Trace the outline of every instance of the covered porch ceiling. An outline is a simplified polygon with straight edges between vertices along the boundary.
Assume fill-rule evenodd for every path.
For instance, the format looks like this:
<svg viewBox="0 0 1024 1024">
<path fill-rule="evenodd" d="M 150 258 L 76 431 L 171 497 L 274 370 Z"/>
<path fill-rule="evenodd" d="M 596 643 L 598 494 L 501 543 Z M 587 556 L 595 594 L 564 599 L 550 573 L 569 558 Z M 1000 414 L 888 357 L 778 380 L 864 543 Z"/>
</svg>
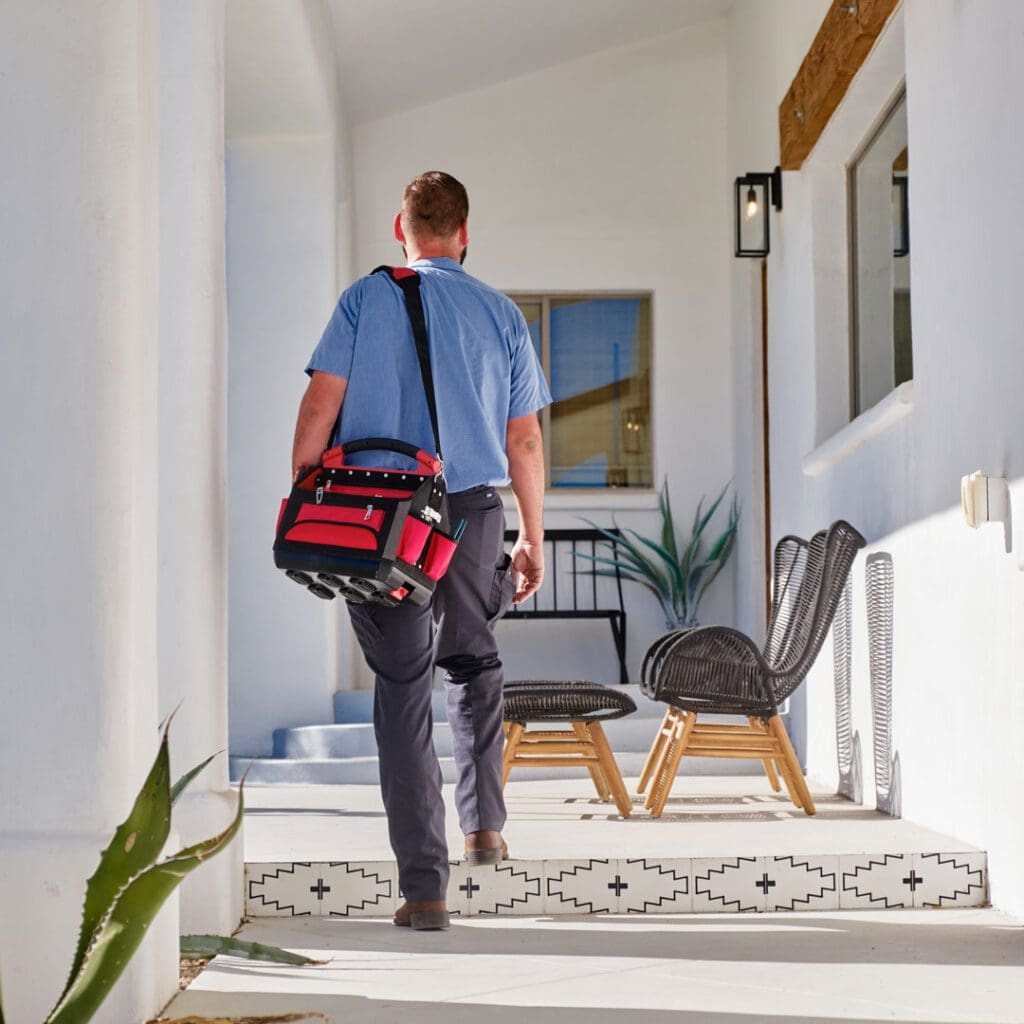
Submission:
<svg viewBox="0 0 1024 1024">
<path fill-rule="evenodd" d="M 733 0 L 566 0 L 515 0 L 433 0 L 402 4 L 394 0 L 328 0 L 338 61 L 339 86 L 346 114 L 354 122 L 366 121 L 614 47 L 665 34 L 708 19 L 724 16 Z"/>
</svg>

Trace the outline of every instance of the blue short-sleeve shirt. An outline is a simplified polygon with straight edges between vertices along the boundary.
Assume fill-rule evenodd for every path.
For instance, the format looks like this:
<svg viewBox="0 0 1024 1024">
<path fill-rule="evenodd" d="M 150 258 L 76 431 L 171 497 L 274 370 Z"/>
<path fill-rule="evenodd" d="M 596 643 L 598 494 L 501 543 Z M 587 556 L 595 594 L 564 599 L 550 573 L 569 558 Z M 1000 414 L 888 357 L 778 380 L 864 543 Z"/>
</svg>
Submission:
<svg viewBox="0 0 1024 1024">
<path fill-rule="evenodd" d="M 430 257 L 409 264 L 420 276 L 448 490 L 457 492 L 480 484 L 501 485 L 509 483 L 505 446 L 507 419 L 535 413 L 551 402 L 551 396 L 524 319 L 518 307 L 504 295 L 466 273 L 457 260 Z M 400 289 L 384 273 L 363 277 L 344 291 L 305 371 L 325 371 L 348 380 L 339 428 L 332 444 L 370 437 L 392 437 L 434 452 L 433 439 L 413 336 Z M 350 464 L 402 468 L 412 464 L 397 453 L 361 452 L 348 457 Z"/>
</svg>

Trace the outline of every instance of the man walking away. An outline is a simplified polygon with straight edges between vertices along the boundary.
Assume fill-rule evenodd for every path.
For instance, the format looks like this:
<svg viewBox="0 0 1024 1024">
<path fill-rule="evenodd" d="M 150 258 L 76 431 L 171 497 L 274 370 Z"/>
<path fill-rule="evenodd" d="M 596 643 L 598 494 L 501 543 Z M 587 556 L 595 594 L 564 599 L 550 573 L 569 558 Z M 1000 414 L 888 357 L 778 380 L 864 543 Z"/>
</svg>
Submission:
<svg viewBox="0 0 1024 1024">
<path fill-rule="evenodd" d="M 509 855 L 501 834 L 506 818 L 501 782 L 503 738 L 503 677 L 493 630 L 510 605 L 529 598 L 542 583 L 544 462 L 537 412 L 552 401 L 523 317 L 511 300 L 463 270 L 468 243 L 468 198 L 465 188 L 450 174 L 434 171 L 417 176 L 408 186 L 393 229 L 410 266 L 420 275 L 452 523 L 463 517 L 467 524 L 451 563 L 428 605 L 348 604 L 352 625 L 375 679 L 374 718 L 382 794 L 404 902 L 394 923 L 419 929 L 447 928 L 448 865 L 441 772 L 432 741 L 431 687 L 435 662 L 445 670 L 446 701 L 457 771 L 455 801 L 470 863 L 496 863 Z M 412 334 L 401 291 L 385 274 L 367 275 L 345 290 L 305 371 L 312 377 L 299 410 L 291 468 L 317 463 L 326 447 L 362 437 L 394 437 L 433 451 L 432 431 Z M 510 557 L 503 552 L 504 511 L 497 487 L 510 483 L 517 506 L 520 531 Z M 394 453 L 366 452 L 346 456 L 346 463 L 403 468 L 403 457 Z"/>
</svg>

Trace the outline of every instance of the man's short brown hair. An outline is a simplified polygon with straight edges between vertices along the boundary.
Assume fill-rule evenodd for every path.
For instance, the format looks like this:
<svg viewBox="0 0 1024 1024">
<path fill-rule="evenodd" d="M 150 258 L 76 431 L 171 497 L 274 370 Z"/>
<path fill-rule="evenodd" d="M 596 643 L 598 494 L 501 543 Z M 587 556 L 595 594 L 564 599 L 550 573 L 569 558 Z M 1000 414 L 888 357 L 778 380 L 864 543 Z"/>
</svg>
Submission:
<svg viewBox="0 0 1024 1024">
<path fill-rule="evenodd" d="M 438 171 L 429 171 L 417 176 L 405 189 L 403 201 L 403 212 L 407 230 L 417 237 L 449 238 L 457 232 L 467 218 L 469 210 L 468 195 L 464 186 L 449 173 Z"/>
</svg>

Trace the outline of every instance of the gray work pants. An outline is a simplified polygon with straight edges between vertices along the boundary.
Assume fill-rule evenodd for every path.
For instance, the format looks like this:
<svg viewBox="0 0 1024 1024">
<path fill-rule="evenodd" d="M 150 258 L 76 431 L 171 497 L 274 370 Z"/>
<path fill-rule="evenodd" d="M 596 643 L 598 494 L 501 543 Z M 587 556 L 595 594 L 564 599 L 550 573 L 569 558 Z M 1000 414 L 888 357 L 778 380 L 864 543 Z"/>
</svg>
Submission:
<svg viewBox="0 0 1024 1024">
<path fill-rule="evenodd" d="M 441 769 L 433 746 L 431 692 L 435 663 L 445 670 L 446 703 L 457 773 L 455 796 L 462 833 L 503 828 L 506 816 L 501 783 L 503 739 L 502 669 L 494 636 L 494 626 L 511 605 L 515 587 L 514 572 L 502 545 L 505 523 L 501 497 L 493 487 L 484 485 L 448 495 L 451 523 L 465 517 L 467 525 L 447 571 L 427 606 L 403 604 L 391 608 L 375 604 L 348 605 L 353 627 L 369 667 L 375 674 L 374 723 L 379 756 L 380 781 L 392 848 L 398 863 L 400 889 L 408 901 L 444 900 L 448 881 L 448 854 L 445 835 Z"/>
</svg>

